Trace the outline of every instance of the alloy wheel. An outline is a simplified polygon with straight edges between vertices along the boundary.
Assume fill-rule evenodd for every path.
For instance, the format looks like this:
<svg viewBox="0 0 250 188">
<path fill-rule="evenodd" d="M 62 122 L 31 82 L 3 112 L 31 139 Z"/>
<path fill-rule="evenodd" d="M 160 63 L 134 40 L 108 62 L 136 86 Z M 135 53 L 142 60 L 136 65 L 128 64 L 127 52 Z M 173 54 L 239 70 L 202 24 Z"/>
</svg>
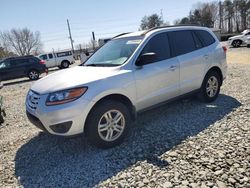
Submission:
<svg viewBox="0 0 250 188">
<path fill-rule="evenodd" d="M 124 116 L 120 111 L 116 110 L 110 110 L 106 112 L 105 112 L 100 119 L 98 125 L 98 133 L 102 140 L 103 139 L 105 141 L 110 142 L 115 140 L 119 138 L 122 134 L 124 130 L 125 126 L 125 120 Z"/>
<path fill-rule="evenodd" d="M 214 76 L 211 76 L 208 80 L 206 87 L 206 92 L 208 96 L 212 98 L 213 97 L 216 95 L 219 87 L 218 79 Z"/>
</svg>

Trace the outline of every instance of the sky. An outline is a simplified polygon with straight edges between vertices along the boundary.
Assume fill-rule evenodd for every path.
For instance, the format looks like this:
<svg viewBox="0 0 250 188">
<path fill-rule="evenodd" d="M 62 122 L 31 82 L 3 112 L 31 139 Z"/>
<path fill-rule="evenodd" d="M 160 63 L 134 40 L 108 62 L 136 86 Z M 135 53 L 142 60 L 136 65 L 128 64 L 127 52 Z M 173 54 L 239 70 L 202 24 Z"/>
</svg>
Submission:
<svg viewBox="0 0 250 188">
<path fill-rule="evenodd" d="M 171 24 L 177 19 L 188 15 L 190 10 L 199 2 L 208 2 L 214 0 L 101 0 L 93 0 L 89 1 L 79 0 L 0 0 L 0 31 L 5 31 L 14 28 L 22 28 L 26 27 L 33 31 L 40 31 L 44 51 L 49 52 L 53 49 L 55 50 L 70 49 L 70 43 L 67 25 L 67 19 L 69 19 L 72 36 L 75 45 L 87 43 L 90 41 L 92 35 L 91 32 L 95 32 L 96 39 L 112 37 L 120 33 L 137 31 L 140 25 L 140 22 L 143 16 L 155 13 L 160 15 L 162 10 L 163 19 Z"/>
</svg>

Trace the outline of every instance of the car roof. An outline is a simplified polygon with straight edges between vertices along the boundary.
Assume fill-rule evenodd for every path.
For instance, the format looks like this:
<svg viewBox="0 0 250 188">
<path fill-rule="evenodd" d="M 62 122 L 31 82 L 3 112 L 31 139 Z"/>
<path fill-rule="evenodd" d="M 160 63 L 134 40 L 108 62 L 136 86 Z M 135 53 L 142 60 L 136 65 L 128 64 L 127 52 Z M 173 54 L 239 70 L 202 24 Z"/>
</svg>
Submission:
<svg viewBox="0 0 250 188">
<path fill-rule="evenodd" d="M 18 59 L 29 58 L 33 58 L 35 56 L 31 55 L 26 55 L 28 56 L 20 56 L 5 58 L 8 59 Z"/>
<path fill-rule="evenodd" d="M 114 38 L 118 38 L 135 37 L 144 36 L 148 34 L 149 35 L 150 35 L 156 32 L 161 31 L 172 31 L 176 30 L 191 29 L 210 30 L 209 29 L 209 28 L 199 26 L 187 25 L 175 25 L 171 26 L 167 26 L 157 27 L 147 30 L 140 31 L 128 33 L 124 33 L 114 37 Z"/>
</svg>

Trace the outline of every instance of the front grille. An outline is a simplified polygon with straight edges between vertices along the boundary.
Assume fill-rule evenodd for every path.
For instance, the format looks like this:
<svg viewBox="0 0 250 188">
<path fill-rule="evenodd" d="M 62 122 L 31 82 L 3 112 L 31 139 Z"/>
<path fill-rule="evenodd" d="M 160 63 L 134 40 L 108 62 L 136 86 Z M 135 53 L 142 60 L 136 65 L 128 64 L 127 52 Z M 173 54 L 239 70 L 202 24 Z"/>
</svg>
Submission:
<svg viewBox="0 0 250 188">
<path fill-rule="evenodd" d="M 31 90 L 30 90 L 28 94 L 27 102 L 29 107 L 34 110 L 38 109 L 37 108 L 40 97 L 40 95 L 36 93 Z"/>
</svg>

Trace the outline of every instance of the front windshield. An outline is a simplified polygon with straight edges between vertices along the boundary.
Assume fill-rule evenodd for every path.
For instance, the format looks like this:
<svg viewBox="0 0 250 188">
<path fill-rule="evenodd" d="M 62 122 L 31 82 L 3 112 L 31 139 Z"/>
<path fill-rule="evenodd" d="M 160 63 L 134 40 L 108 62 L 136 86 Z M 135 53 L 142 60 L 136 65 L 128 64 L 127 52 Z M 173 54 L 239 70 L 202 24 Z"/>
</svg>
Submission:
<svg viewBox="0 0 250 188">
<path fill-rule="evenodd" d="M 126 60 L 130 57 L 141 42 L 143 38 L 144 37 L 127 37 L 129 38 L 114 39 L 110 41 L 103 46 L 97 51 L 85 62 L 84 66 L 92 66 L 90 65 L 99 66 L 117 66 L 121 65 L 126 62 Z"/>
</svg>

